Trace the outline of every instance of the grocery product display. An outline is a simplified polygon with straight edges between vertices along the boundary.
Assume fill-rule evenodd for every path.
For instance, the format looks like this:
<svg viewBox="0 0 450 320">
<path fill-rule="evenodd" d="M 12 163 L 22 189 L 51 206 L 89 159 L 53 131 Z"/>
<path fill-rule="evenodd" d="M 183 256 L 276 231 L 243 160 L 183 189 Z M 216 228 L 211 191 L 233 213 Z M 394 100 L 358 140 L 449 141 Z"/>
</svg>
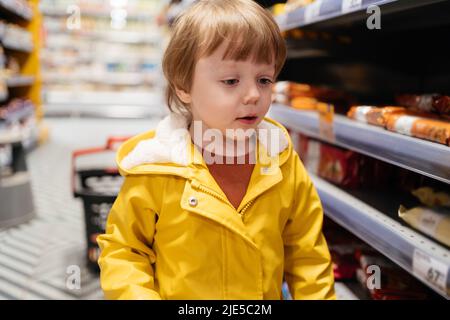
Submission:
<svg viewBox="0 0 450 320">
<path fill-rule="evenodd" d="M 44 44 L 41 56 L 44 104 L 48 114 L 81 114 L 115 116 L 118 112 L 121 116 L 128 115 L 134 117 L 161 113 L 163 79 L 160 68 L 164 37 L 157 27 L 155 20 L 156 15 L 163 1 L 136 0 L 125 2 L 81 1 L 74 7 L 71 1 L 60 1 L 44 0 L 39 4 L 45 18 L 43 22 Z"/>
<path fill-rule="evenodd" d="M 38 1 L 8 0 L 0 1 L 0 9 L 5 13 L 0 16 L 0 169 L 0 228 L 13 227 L 32 220 L 36 215 L 34 200 L 31 188 L 31 181 L 26 160 L 26 154 L 36 146 L 42 137 L 41 130 L 42 126 L 40 109 L 39 82 L 35 81 L 39 76 L 39 67 L 37 60 L 39 46 L 33 39 L 40 32 L 35 22 L 39 17 L 36 7 Z"/>
<path fill-rule="evenodd" d="M 301 159 L 311 175 L 322 201 L 326 216 L 339 225 L 331 229 L 324 225 L 335 267 L 335 276 L 338 281 L 358 280 L 364 288 L 363 299 L 389 300 L 396 299 L 432 299 L 436 297 L 450 298 L 450 253 L 448 227 L 448 197 L 450 190 L 450 165 L 448 100 L 448 70 L 439 75 L 446 81 L 433 81 L 439 77 L 428 65 L 439 64 L 447 70 L 448 60 L 442 55 L 422 51 L 406 59 L 401 50 L 410 39 L 429 41 L 448 32 L 448 23 L 443 20 L 433 25 L 413 23 L 414 18 L 421 17 L 422 21 L 429 21 L 441 15 L 442 7 L 434 3 L 423 3 L 414 8 L 405 2 L 323 0 L 319 1 L 291 1 L 283 8 L 277 7 L 274 12 L 288 44 L 288 64 L 279 77 L 283 79 L 275 85 L 270 115 L 287 127 Z M 385 19 L 377 33 L 371 31 L 368 9 L 371 5 L 379 7 Z M 380 288 L 370 287 L 371 273 L 367 271 L 370 266 L 381 267 Z M 341 228 L 348 230 L 347 235 L 339 237 L 334 235 Z M 328 119 L 327 130 L 323 130 L 325 115 Z M 409 35 L 404 26 L 415 31 Z M 323 104 L 329 105 L 324 116 Z M 423 69 L 412 71 L 419 64 Z M 435 269 L 437 277 L 431 276 Z M 447 8 L 449 3 L 440 3 Z"/>
</svg>

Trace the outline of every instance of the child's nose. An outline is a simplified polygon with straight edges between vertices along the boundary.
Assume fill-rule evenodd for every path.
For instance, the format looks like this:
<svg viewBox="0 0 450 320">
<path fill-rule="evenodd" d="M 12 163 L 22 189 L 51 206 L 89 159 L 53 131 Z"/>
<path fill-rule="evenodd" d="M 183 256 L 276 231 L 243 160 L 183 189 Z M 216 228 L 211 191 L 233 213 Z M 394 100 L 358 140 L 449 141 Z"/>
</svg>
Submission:
<svg viewBox="0 0 450 320">
<path fill-rule="evenodd" d="M 258 85 L 250 85 L 247 90 L 246 94 L 244 98 L 244 103 L 245 105 L 252 104 L 256 104 L 258 101 L 260 97 L 260 92 L 257 86 Z"/>
</svg>

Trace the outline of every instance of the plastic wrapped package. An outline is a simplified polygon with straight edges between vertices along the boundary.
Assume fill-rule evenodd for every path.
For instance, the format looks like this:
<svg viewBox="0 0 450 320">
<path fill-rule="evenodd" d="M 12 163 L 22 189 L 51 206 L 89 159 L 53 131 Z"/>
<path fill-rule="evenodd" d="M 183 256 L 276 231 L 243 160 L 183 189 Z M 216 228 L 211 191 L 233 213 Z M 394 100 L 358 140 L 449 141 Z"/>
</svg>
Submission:
<svg viewBox="0 0 450 320">
<path fill-rule="evenodd" d="M 301 110 L 317 110 L 318 104 L 319 103 L 316 98 L 304 97 L 296 97 L 291 100 L 291 107 Z"/>
<path fill-rule="evenodd" d="M 325 103 L 333 104 L 338 112 L 345 112 L 354 99 L 342 91 L 327 87 L 321 86 L 315 86 L 287 81 L 280 81 L 275 84 L 273 89 L 274 99 L 277 102 L 285 104 L 291 104 L 292 107 L 299 109 L 313 110 L 317 108 L 314 104 Z"/>
<path fill-rule="evenodd" d="M 323 225 L 323 232 L 326 237 L 333 263 L 333 268 L 335 280 L 340 281 L 354 280 L 356 276 L 356 271 L 359 267 L 359 263 L 355 256 L 355 250 L 365 248 L 368 246 L 354 235 L 341 227 L 330 219 L 326 218 L 325 217 Z"/>
<path fill-rule="evenodd" d="M 421 203 L 429 207 L 446 207 L 450 208 L 450 194 L 443 191 L 437 192 L 431 187 L 422 187 L 412 191 L 412 194 L 419 199 Z"/>
<path fill-rule="evenodd" d="M 406 135 L 428 140 L 442 144 L 449 145 L 450 147 L 450 123 L 448 122 L 416 116 L 397 114 L 392 114 L 387 117 L 386 126 L 388 130 Z"/>
<path fill-rule="evenodd" d="M 444 116 L 450 116 L 450 96 L 435 94 L 416 95 L 410 94 L 402 94 L 396 96 L 397 103 L 410 109 L 425 112 L 438 113 Z"/>
<path fill-rule="evenodd" d="M 367 289 L 374 300 L 402 300 L 427 299 L 428 295 L 424 287 L 417 280 L 395 264 L 379 253 L 373 250 L 362 249 L 356 251 L 355 255 L 360 264 L 360 268 L 356 272 L 356 276 L 360 283 Z"/>
<path fill-rule="evenodd" d="M 300 134 L 298 137 L 298 143 L 299 149 L 297 150 L 307 169 L 309 171 L 331 182 L 343 187 L 354 188 L 358 187 L 360 184 L 360 168 L 362 156 L 355 152 L 347 150 L 317 141 Z"/>
<path fill-rule="evenodd" d="M 442 243 L 450 247 L 450 210 L 442 208 L 438 208 L 416 207 L 408 210 L 404 206 L 400 206 L 398 213 L 400 218 L 402 219 L 414 228 L 424 233 Z"/>
<path fill-rule="evenodd" d="M 319 176 L 327 180 L 344 187 L 355 188 L 360 185 L 359 174 L 360 167 L 359 162 L 361 158 L 359 154 L 355 152 L 324 144 L 321 144 L 321 153 L 318 171 Z"/>
<path fill-rule="evenodd" d="M 404 114 L 408 112 L 404 107 L 390 106 L 384 107 L 382 108 L 374 106 L 354 106 L 350 108 L 347 114 L 348 117 L 363 123 L 367 123 L 378 126 L 385 127 L 386 123 L 387 116 L 393 114 Z"/>
</svg>

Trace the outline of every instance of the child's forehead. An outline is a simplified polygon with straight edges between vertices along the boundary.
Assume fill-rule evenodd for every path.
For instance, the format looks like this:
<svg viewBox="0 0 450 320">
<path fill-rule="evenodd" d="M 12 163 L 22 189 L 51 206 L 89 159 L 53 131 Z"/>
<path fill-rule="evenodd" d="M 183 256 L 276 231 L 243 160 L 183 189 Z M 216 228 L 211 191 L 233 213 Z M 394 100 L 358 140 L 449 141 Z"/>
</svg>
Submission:
<svg viewBox="0 0 450 320">
<path fill-rule="evenodd" d="M 206 68 L 210 68 L 211 70 L 220 71 L 237 70 L 243 67 L 249 66 L 256 69 L 264 71 L 270 72 L 274 71 L 275 67 L 275 62 L 270 63 L 262 62 L 258 62 L 256 58 L 251 56 L 246 59 L 239 59 L 241 60 L 231 58 L 227 58 L 215 56 L 202 57 L 200 64 L 204 65 Z"/>
<path fill-rule="evenodd" d="M 217 40 L 211 43 L 201 45 L 198 52 L 201 58 L 206 58 L 219 64 L 224 64 L 232 66 L 245 61 L 257 64 L 266 65 L 274 65 L 275 61 L 274 48 L 266 47 L 264 49 L 239 37 L 233 40 L 229 39 L 222 39 L 219 44 Z"/>
<path fill-rule="evenodd" d="M 248 63 L 260 68 L 272 69 L 275 67 L 275 63 L 258 62 L 254 57 L 249 57 L 249 58 L 245 60 L 227 59 L 221 59 L 219 63 L 225 68 L 237 68 L 243 64 L 244 63 Z"/>
</svg>

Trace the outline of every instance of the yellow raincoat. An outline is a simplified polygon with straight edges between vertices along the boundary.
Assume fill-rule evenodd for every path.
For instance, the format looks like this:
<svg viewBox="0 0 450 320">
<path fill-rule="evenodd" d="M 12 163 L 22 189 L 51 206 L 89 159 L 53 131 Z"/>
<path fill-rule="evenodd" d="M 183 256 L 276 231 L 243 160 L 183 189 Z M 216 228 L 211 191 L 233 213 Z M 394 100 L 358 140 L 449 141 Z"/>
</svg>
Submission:
<svg viewBox="0 0 450 320">
<path fill-rule="evenodd" d="M 262 139 L 257 139 L 258 158 L 245 195 L 237 211 L 231 204 L 210 173 L 200 153 L 191 141 L 182 121 L 171 115 L 153 131 L 136 136 L 122 145 L 117 154 L 117 162 L 125 181 L 109 215 L 105 234 L 98 237 L 100 249 L 101 285 L 107 299 L 282 299 L 282 283 L 284 275 L 294 299 L 335 299 L 331 258 L 322 231 L 323 212 L 319 197 L 293 147 L 286 129 L 276 122 L 267 118 L 262 123 L 280 133 L 278 150 Z M 169 132 L 182 129 L 177 139 L 170 138 Z"/>
</svg>

